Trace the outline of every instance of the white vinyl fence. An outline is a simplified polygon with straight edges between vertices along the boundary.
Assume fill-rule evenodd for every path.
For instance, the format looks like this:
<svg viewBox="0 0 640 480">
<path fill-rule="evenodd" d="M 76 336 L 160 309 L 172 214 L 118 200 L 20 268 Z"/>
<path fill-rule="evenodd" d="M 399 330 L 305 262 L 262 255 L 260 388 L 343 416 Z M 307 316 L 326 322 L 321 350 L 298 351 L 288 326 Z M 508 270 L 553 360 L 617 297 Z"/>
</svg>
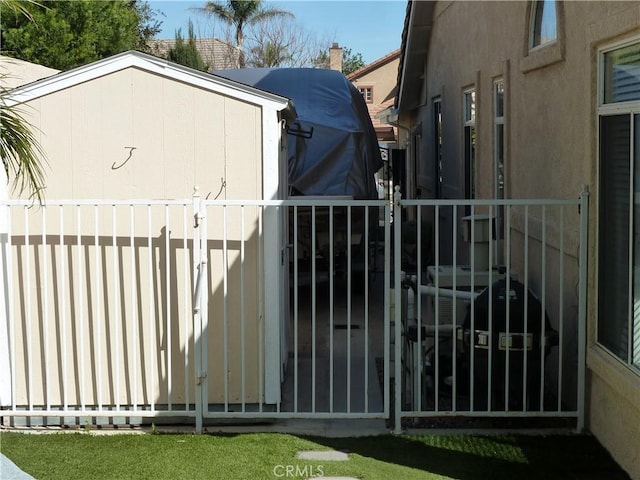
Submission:
<svg viewBox="0 0 640 480">
<path fill-rule="evenodd" d="M 304 198 L 281 201 L 209 201 L 198 198 L 174 201 L 49 201 L 43 206 L 12 200 L 0 206 L 7 225 L 2 235 L 2 305 L 7 321 L 0 326 L 0 349 L 9 354 L 0 368 L 0 408 L 5 425 L 31 425 L 147 423 L 164 421 L 193 423 L 200 432 L 206 424 L 228 418 L 278 419 L 283 418 L 348 418 L 377 419 L 398 431 L 432 417 L 571 417 L 582 427 L 584 392 L 585 265 L 587 194 L 574 201 L 536 200 L 401 200 L 397 193 L 394 202 Z"/>
</svg>

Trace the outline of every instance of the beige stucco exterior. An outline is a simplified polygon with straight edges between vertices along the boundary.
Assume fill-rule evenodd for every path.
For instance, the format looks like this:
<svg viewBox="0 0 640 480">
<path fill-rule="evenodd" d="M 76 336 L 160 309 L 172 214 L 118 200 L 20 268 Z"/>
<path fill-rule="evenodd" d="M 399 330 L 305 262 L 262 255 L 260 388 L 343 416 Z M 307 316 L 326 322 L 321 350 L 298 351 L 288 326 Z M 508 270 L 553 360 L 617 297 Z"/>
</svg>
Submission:
<svg viewBox="0 0 640 480">
<path fill-rule="evenodd" d="M 14 372 L 30 372 L 19 376 L 13 392 L 17 405 L 157 405 L 195 403 L 196 367 L 194 349 L 208 347 L 206 385 L 208 404 L 225 401 L 225 377 L 223 365 L 228 365 L 228 402 L 239 402 L 243 391 L 247 404 L 277 400 L 277 392 L 265 392 L 264 365 L 279 362 L 277 346 L 268 352 L 257 342 L 264 341 L 266 316 L 277 330 L 281 320 L 265 298 L 278 297 L 279 282 L 265 283 L 264 275 L 279 259 L 265 258 L 262 250 L 281 241 L 281 228 L 264 229 L 265 217 L 256 207 L 228 207 L 224 226 L 222 207 L 210 206 L 205 213 L 207 231 L 208 315 L 204 340 L 194 330 L 192 297 L 195 284 L 193 262 L 194 219 L 191 205 L 113 206 L 101 206 L 12 209 L 11 250 L 13 287 L 11 296 L 16 352 Z M 158 200 L 189 199 L 197 185 L 202 199 L 245 200 L 275 199 L 287 187 L 279 184 L 286 170 L 281 123 L 289 100 L 131 52 L 66 73 L 59 78 L 18 90 L 13 93 L 37 135 L 48 161 L 45 199 L 54 203 L 59 200 Z M 247 374 L 243 386 L 241 377 L 243 341 Z M 228 327 L 228 346 L 223 345 L 225 314 Z M 240 322 L 245 323 L 245 336 L 240 335 Z"/>
<path fill-rule="evenodd" d="M 618 41 L 640 37 L 640 9 L 637 2 L 558 2 L 558 38 L 554 43 L 530 50 L 528 46 L 531 2 L 414 2 L 408 13 L 403 70 L 398 100 L 401 124 L 409 128 L 411 137 L 402 131 L 402 143 L 409 148 L 408 158 L 416 153 L 411 141 L 417 139 L 420 144 L 416 170 L 410 177 L 418 178 L 409 194 L 430 198 L 436 195 L 434 152 L 434 100 L 441 100 L 443 132 L 442 142 L 443 180 L 441 195 L 445 198 L 464 198 L 463 92 L 472 87 L 476 92 L 476 173 L 474 178 L 476 198 L 495 197 L 493 81 L 502 79 L 505 86 L 505 198 L 576 198 L 585 184 L 591 192 L 589 225 L 586 425 L 634 479 L 640 477 L 640 372 L 622 363 L 597 344 L 597 259 L 598 205 L 598 49 Z M 577 265 L 577 215 L 569 220 L 572 227 L 564 232 L 567 264 Z M 566 285 L 576 285 L 578 270 L 572 270 L 564 279 Z M 549 243 L 554 255 L 558 256 L 559 236 L 551 235 Z M 514 219 L 513 228 L 517 231 L 522 220 Z M 576 299 L 566 298 L 565 305 L 575 304 Z M 556 219 L 549 219 L 552 229 Z"/>
<path fill-rule="evenodd" d="M 393 126 L 383 122 L 375 116 L 383 110 L 392 106 L 395 100 L 400 52 L 398 49 L 380 58 L 349 74 L 348 79 L 358 88 L 367 88 L 371 89 L 371 99 L 366 101 L 370 116 L 375 129 L 378 140 L 390 143 L 395 142 L 395 131 Z"/>
</svg>

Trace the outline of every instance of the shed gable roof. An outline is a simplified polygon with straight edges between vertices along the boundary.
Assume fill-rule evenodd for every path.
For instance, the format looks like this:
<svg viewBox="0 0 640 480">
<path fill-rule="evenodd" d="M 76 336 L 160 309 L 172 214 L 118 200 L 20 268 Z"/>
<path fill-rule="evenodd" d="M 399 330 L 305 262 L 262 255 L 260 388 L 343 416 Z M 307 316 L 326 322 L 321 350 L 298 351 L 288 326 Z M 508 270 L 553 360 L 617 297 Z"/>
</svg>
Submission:
<svg viewBox="0 0 640 480">
<path fill-rule="evenodd" d="M 273 108 L 277 110 L 288 110 L 293 109 L 292 102 L 287 98 L 214 75 L 202 72 L 183 66 L 138 51 L 129 51 L 39 80 L 12 90 L 6 102 L 9 106 L 26 102 L 128 68 L 135 68 L 173 80 L 214 92 L 254 104 Z"/>
</svg>

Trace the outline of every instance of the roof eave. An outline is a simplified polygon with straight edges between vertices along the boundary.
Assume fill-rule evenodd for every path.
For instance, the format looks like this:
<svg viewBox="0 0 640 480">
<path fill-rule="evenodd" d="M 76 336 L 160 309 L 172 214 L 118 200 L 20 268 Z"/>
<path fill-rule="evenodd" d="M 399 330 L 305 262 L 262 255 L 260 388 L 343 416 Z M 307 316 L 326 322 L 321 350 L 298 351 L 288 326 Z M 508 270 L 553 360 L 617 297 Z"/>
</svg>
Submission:
<svg viewBox="0 0 640 480">
<path fill-rule="evenodd" d="M 434 1 L 411 1 L 408 5 L 403 34 L 399 69 L 398 90 L 396 105 L 399 111 L 410 110 L 418 106 L 420 100 L 421 84 L 423 80 L 424 68 L 428 51 L 433 19 Z"/>
<path fill-rule="evenodd" d="M 236 82 L 219 76 L 199 71 L 144 53 L 136 51 L 128 51 L 68 71 L 62 72 L 38 81 L 19 87 L 11 91 L 6 100 L 8 106 L 22 103 L 102 76 L 129 68 L 137 68 L 203 88 L 215 86 L 222 93 L 264 105 L 270 104 L 279 111 L 290 107 L 290 100 L 284 97 Z"/>
<path fill-rule="evenodd" d="M 395 60 L 400 57 L 400 49 L 397 49 L 378 59 L 374 60 L 374 61 L 347 75 L 347 79 L 351 81 L 355 80 L 362 76 L 387 64 Z"/>
</svg>

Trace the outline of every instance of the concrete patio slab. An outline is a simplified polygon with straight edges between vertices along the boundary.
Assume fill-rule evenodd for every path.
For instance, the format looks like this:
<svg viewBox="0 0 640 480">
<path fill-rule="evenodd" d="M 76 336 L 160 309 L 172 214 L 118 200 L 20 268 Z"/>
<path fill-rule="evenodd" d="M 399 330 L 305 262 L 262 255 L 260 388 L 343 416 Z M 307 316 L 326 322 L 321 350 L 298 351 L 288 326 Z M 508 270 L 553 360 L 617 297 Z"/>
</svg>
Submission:
<svg viewBox="0 0 640 480">
<path fill-rule="evenodd" d="M 345 461 L 349 460 L 348 454 L 338 451 L 328 450 L 330 451 L 306 451 L 298 452 L 296 456 L 299 459 L 307 460 L 328 461 Z"/>
<path fill-rule="evenodd" d="M 359 480 L 353 477 L 330 477 L 322 476 L 324 477 L 320 477 L 324 480 Z M 309 480 L 314 480 L 312 479 L 306 479 Z"/>
<path fill-rule="evenodd" d="M 35 480 L 32 476 L 23 471 L 12 462 L 12 461 L 2 454 L 0 454 L 0 478 L 3 480 Z"/>
</svg>

